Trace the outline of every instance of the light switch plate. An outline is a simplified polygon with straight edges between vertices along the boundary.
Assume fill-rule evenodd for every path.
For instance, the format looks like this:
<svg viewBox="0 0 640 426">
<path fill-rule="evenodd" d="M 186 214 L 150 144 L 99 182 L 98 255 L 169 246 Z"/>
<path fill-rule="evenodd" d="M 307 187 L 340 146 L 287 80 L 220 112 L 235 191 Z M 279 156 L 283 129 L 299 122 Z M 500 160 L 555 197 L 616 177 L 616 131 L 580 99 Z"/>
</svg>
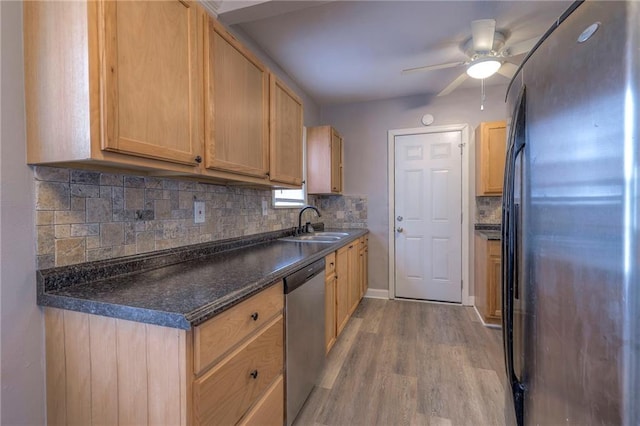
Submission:
<svg viewBox="0 0 640 426">
<path fill-rule="evenodd" d="M 205 221 L 205 203 L 202 201 L 195 201 L 194 204 L 194 223 L 204 223 Z"/>
<path fill-rule="evenodd" d="M 267 216 L 268 212 L 268 201 L 263 199 L 262 202 L 262 214 L 263 216 Z"/>
</svg>

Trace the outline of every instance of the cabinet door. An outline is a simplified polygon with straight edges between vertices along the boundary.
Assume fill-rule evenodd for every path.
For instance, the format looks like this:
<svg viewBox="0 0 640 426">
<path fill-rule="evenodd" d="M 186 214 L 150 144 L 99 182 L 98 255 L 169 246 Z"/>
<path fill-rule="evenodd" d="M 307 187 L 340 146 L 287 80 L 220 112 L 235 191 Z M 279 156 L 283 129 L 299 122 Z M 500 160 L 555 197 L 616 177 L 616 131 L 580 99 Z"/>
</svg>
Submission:
<svg viewBox="0 0 640 426">
<path fill-rule="evenodd" d="M 367 290 L 368 285 L 367 282 L 368 278 L 367 269 L 367 254 L 368 248 L 367 237 L 365 236 L 360 238 L 359 270 L 360 300 L 363 298 Z"/>
<path fill-rule="evenodd" d="M 104 134 L 101 145 L 104 150 L 113 151 L 185 164 L 197 165 L 197 158 L 200 154 L 202 129 L 202 63 L 201 22 L 198 18 L 202 16 L 195 5 L 181 1 L 147 2 L 124 2 L 106 1 L 99 3 L 100 22 L 99 29 L 104 48 L 101 77 L 104 81 Z"/>
<path fill-rule="evenodd" d="M 487 260 L 487 264 L 488 296 L 487 294 L 488 302 L 487 316 L 494 319 L 501 320 L 501 263 L 500 246 L 498 242 L 494 241 L 490 241 L 489 256 Z"/>
<path fill-rule="evenodd" d="M 358 240 L 357 240 L 349 245 L 349 267 L 349 313 L 352 314 L 357 307 L 360 299 L 360 269 Z"/>
<path fill-rule="evenodd" d="M 506 122 L 502 121 L 494 122 L 481 123 L 476 133 L 476 143 L 477 147 L 476 156 L 476 167 L 477 173 L 476 189 L 477 195 L 498 195 L 502 194 L 504 172 L 506 141 Z"/>
<path fill-rule="evenodd" d="M 348 247 L 343 247 L 337 251 L 336 262 L 336 318 L 337 336 L 341 333 L 349 318 L 349 290 Z"/>
<path fill-rule="evenodd" d="M 268 171 L 269 106 L 268 101 L 269 80 L 267 71 L 263 64 L 245 48 L 214 19 L 209 18 L 207 36 L 205 40 L 205 78 L 207 89 L 207 113 L 205 123 L 206 168 L 266 178 Z"/>
<path fill-rule="evenodd" d="M 301 100 L 288 88 L 271 73 L 270 95 L 270 181 L 296 185 L 302 185 L 302 163 L 303 159 L 302 144 L 303 108 Z"/>
<path fill-rule="evenodd" d="M 342 171 L 343 163 L 343 141 L 341 136 L 333 129 L 331 129 L 331 193 L 342 193 L 343 177 L 343 169 Z"/>
<path fill-rule="evenodd" d="M 328 353 L 336 341 L 336 277 L 333 273 L 325 278 L 325 333 L 326 353 Z"/>
</svg>

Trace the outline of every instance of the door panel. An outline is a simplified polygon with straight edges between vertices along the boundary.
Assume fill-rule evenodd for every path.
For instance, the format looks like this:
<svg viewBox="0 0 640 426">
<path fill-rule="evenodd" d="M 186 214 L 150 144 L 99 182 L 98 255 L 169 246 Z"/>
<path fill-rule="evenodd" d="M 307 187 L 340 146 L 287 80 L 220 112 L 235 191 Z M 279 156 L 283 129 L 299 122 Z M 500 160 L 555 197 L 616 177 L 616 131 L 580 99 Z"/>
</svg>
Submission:
<svg viewBox="0 0 640 426">
<path fill-rule="evenodd" d="M 395 136 L 395 180 L 396 278 L 396 297 L 401 297 L 456 302 L 461 302 L 461 156 L 458 148 L 462 136 L 460 131 Z"/>
<path fill-rule="evenodd" d="M 198 58 L 202 56 L 199 50 L 196 7 L 177 1 L 167 2 L 105 2 L 102 11 L 102 28 L 105 34 L 104 50 L 105 66 L 102 71 L 105 79 L 105 137 L 102 149 L 185 164 L 196 165 L 196 157 L 200 150 L 200 121 L 198 117 L 202 112 L 199 93 L 201 88 Z"/>
</svg>

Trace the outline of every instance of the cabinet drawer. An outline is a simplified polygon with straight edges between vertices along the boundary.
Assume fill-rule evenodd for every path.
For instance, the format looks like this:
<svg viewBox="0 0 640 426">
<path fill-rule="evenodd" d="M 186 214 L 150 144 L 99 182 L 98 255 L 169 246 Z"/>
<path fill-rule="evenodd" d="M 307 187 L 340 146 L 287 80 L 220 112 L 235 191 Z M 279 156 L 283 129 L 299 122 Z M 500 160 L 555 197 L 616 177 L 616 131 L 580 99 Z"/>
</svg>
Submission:
<svg viewBox="0 0 640 426">
<path fill-rule="evenodd" d="M 336 256 L 335 252 L 333 252 L 325 256 L 325 276 L 327 277 L 331 275 L 335 272 L 335 266 Z"/>
<path fill-rule="evenodd" d="M 284 304 L 283 284 L 280 282 L 276 284 L 206 322 L 194 328 L 194 373 L 198 375 L 209 366 L 250 334 L 262 326 L 283 310 Z"/>
<path fill-rule="evenodd" d="M 251 410 L 242 420 L 239 424 L 241 426 L 282 426 L 284 422 L 284 386 L 283 377 L 280 376 Z"/>
<path fill-rule="evenodd" d="M 283 371 L 284 354 L 283 347 L 283 317 L 280 315 L 270 323 L 264 331 L 242 345 L 217 365 L 200 378 L 194 381 L 193 393 L 196 424 L 211 425 L 224 425 L 235 424 L 254 403 L 258 397 L 264 393 L 277 376 L 281 375 Z"/>
</svg>

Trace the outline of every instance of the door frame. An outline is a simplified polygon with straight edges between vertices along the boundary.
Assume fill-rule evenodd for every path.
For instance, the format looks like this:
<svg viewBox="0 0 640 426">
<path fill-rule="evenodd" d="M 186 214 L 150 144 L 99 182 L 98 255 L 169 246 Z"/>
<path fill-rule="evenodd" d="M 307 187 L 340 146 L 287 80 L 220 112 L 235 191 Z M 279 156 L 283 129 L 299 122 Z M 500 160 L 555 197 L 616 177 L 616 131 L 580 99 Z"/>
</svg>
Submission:
<svg viewBox="0 0 640 426">
<path fill-rule="evenodd" d="M 440 133 L 456 131 L 461 131 L 462 156 L 461 169 L 462 224 L 461 235 L 461 263 L 462 291 L 461 297 L 462 305 L 468 306 L 473 305 L 473 298 L 469 295 L 470 272 L 469 260 L 470 254 L 471 229 L 469 220 L 471 215 L 470 204 L 470 138 L 469 124 L 455 124 L 438 126 L 388 130 L 388 186 L 389 214 L 388 218 L 389 230 L 388 237 L 389 267 L 389 299 L 395 299 L 396 284 L 395 279 L 395 158 L 395 136 Z"/>
</svg>

